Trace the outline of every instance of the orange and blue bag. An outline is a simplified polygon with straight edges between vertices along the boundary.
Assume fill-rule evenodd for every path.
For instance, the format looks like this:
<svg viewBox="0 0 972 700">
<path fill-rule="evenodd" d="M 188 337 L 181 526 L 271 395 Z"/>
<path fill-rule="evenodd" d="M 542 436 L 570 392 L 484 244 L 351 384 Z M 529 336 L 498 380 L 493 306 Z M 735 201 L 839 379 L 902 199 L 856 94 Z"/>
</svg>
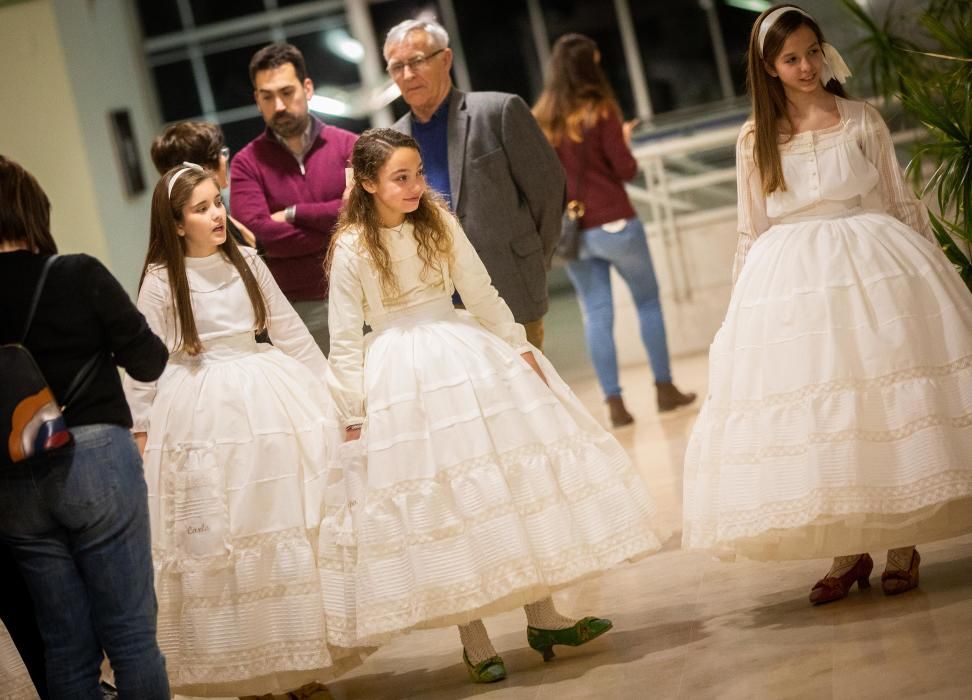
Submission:
<svg viewBox="0 0 972 700">
<path fill-rule="evenodd" d="M 45 262 L 32 298 L 24 329 L 19 342 L 0 346 L 0 446 L 0 461 L 9 464 L 18 463 L 40 454 L 60 449 L 71 444 L 73 440 L 63 416 L 63 410 L 90 378 L 100 353 L 88 360 L 75 377 L 66 393 L 63 406 L 59 404 L 31 353 L 23 344 L 28 334 L 47 275 L 57 256 L 51 256 Z"/>
</svg>

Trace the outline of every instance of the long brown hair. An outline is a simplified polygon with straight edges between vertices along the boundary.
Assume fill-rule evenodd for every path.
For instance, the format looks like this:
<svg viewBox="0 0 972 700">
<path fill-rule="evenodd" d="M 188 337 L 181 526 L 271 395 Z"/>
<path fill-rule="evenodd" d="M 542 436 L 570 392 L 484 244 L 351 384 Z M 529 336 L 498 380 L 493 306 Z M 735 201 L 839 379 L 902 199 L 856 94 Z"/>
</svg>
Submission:
<svg viewBox="0 0 972 700">
<path fill-rule="evenodd" d="M 545 135 L 554 146 L 559 145 L 565 135 L 576 143 L 582 141 L 583 126 L 591 127 L 601 118 L 614 114 L 620 119 L 621 112 L 613 91 L 597 58 L 598 50 L 596 43 L 587 36 L 572 33 L 561 36 L 554 44 L 549 64 L 545 86 L 532 111 Z"/>
<path fill-rule="evenodd" d="M 35 178 L 19 164 L 0 155 L 0 242 L 15 244 L 26 244 L 28 250 L 45 255 L 53 255 L 57 253 L 57 246 L 50 232 L 50 217 L 51 207 L 49 199 Z"/>
<path fill-rule="evenodd" d="M 192 168 L 181 174 L 175 181 L 169 196 L 169 182 L 184 166 L 176 166 L 163 175 L 155 187 L 152 200 L 149 246 L 139 283 L 140 288 L 151 265 L 160 265 L 166 267 L 179 333 L 176 349 L 195 356 L 204 351 L 195 323 L 185 265 L 185 239 L 176 232 L 183 218 L 183 211 L 197 185 L 208 179 L 218 187 L 214 172 Z M 256 317 L 256 331 L 267 330 L 268 314 L 266 304 L 255 276 L 232 238 L 228 236 L 218 248 L 237 270 L 244 284 Z"/>
<path fill-rule="evenodd" d="M 774 6 L 760 14 L 752 27 L 747 54 L 747 90 L 751 98 L 753 115 L 754 149 L 753 153 L 761 178 L 763 192 L 767 195 L 777 190 L 786 191 L 779 148 L 780 126 L 786 124 L 785 132 L 792 135 L 793 125 L 786 108 L 787 101 L 781 80 L 769 74 L 765 67 L 772 67 L 780 53 L 788 36 L 802 26 L 807 26 L 815 33 L 818 43 L 822 45 L 825 41 L 821 29 L 813 19 L 797 11 L 783 13 L 767 31 L 763 44 L 763 53 L 761 57 L 759 42 L 759 28 L 766 15 L 782 7 L 798 9 L 796 5 L 783 4 Z M 847 96 L 840 83 L 832 78 L 824 87 L 830 93 L 842 97 Z"/>
<path fill-rule="evenodd" d="M 329 248 L 325 263 L 325 271 L 329 274 L 335 248 L 340 238 L 347 233 L 355 231 L 359 233 L 362 246 L 370 258 L 385 293 L 397 293 L 399 288 L 390 257 L 381 237 L 382 222 L 373 195 L 363 188 L 363 182 L 378 183 L 380 170 L 395 150 L 403 147 L 420 151 L 418 144 L 412 137 L 389 128 L 376 128 L 364 131 L 354 145 L 351 160 L 354 176 L 354 183 L 347 202 L 341 211 Z M 426 279 L 429 272 L 442 273 L 442 260 L 449 262 L 452 256 L 452 240 L 444 217 L 449 215 L 442 197 L 428 188 L 422 195 L 417 209 L 405 215 L 405 220 L 413 224 L 413 233 L 418 245 L 418 254 L 423 263 L 422 278 Z"/>
</svg>

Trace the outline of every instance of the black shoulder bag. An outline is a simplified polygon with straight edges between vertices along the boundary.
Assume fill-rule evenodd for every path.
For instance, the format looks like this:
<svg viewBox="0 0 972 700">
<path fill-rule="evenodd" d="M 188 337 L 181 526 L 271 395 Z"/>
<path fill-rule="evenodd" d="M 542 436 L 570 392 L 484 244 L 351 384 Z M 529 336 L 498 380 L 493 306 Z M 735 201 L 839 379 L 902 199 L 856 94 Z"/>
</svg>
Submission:
<svg viewBox="0 0 972 700">
<path fill-rule="evenodd" d="M 580 178 L 576 193 L 576 198 L 568 201 L 562 220 L 562 232 L 555 251 L 558 256 L 564 260 L 570 261 L 578 259 L 582 236 L 581 220 L 585 213 L 585 206 L 581 198 L 583 189 L 584 178 L 586 170 L 586 157 L 588 146 L 586 138 L 587 130 L 585 125 L 582 134 L 582 142 L 580 164 Z"/>
<path fill-rule="evenodd" d="M 58 256 L 51 256 L 44 262 L 30 305 L 24 329 L 19 342 L 0 346 L 0 441 L 0 462 L 17 463 L 39 454 L 52 451 L 71 444 L 72 438 L 63 416 L 63 410 L 89 383 L 102 352 L 97 353 L 85 363 L 75 376 L 66 392 L 64 403 L 59 407 L 49 386 L 30 352 L 23 344 L 28 334 L 49 270 Z"/>
</svg>

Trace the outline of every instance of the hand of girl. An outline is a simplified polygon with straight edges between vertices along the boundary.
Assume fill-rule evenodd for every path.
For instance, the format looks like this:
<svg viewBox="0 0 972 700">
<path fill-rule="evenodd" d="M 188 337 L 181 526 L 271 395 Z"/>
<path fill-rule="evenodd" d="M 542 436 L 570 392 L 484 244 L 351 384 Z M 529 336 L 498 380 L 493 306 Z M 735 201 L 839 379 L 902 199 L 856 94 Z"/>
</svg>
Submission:
<svg viewBox="0 0 972 700">
<path fill-rule="evenodd" d="M 640 123 L 640 119 L 635 118 L 631 120 L 624 122 L 622 127 L 624 139 L 626 143 L 630 145 L 632 134 L 635 127 Z"/>
<path fill-rule="evenodd" d="M 136 432 L 132 434 L 140 455 L 144 455 L 147 439 L 147 432 Z"/>
<path fill-rule="evenodd" d="M 534 370 L 544 383 L 549 385 L 543 373 L 532 352 L 533 351 L 528 351 L 520 354 L 521 356 L 527 363 Z"/>
<path fill-rule="evenodd" d="M 353 441 L 359 439 L 361 434 L 361 426 L 355 426 L 346 428 L 344 437 L 344 441 L 347 442 Z"/>
</svg>

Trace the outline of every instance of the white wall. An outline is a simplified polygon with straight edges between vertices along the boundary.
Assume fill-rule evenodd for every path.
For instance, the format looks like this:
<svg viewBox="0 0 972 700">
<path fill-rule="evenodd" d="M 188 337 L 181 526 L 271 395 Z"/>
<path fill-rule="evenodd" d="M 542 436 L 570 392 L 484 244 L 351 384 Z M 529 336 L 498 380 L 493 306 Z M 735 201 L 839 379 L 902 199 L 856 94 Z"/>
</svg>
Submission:
<svg viewBox="0 0 972 700">
<path fill-rule="evenodd" d="M 159 127 L 149 75 L 144 62 L 134 3 L 129 0 L 52 0 L 82 132 L 88 156 L 88 171 L 95 192 L 103 236 L 108 246 L 108 263 L 113 272 L 132 293 L 135 289 L 147 247 L 151 194 L 158 177 L 149 157 L 149 145 Z M 120 165 L 109 123 L 108 113 L 119 108 L 129 110 L 137 145 L 146 188 L 143 193 L 127 196 Z"/>
<path fill-rule="evenodd" d="M 53 204 L 52 230 L 62 252 L 86 252 L 102 259 L 133 295 L 147 244 L 151 190 L 157 179 L 149 157 L 149 143 L 159 127 L 134 15 L 134 4 L 125 0 L 32 0 L 0 8 L 0 61 L 4 75 L 0 101 L 0 152 L 18 161 L 35 175 Z M 127 197 L 107 115 L 114 109 L 129 109 L 138 145 L 147 191 Z"/>
<path fill-rule="evenodd" d="M 53 203 L 52 230 L 62 252 L 87 252 L 107 261 L 108 251 L 88 164 L 89 158 L 80 124 L 51 0 L 32 0 L 0 8 L 0 63 L 3 67 L 3 87 L 0 99 L 0 152 L 24 166 L 36 177 Z"/>
</svg>

